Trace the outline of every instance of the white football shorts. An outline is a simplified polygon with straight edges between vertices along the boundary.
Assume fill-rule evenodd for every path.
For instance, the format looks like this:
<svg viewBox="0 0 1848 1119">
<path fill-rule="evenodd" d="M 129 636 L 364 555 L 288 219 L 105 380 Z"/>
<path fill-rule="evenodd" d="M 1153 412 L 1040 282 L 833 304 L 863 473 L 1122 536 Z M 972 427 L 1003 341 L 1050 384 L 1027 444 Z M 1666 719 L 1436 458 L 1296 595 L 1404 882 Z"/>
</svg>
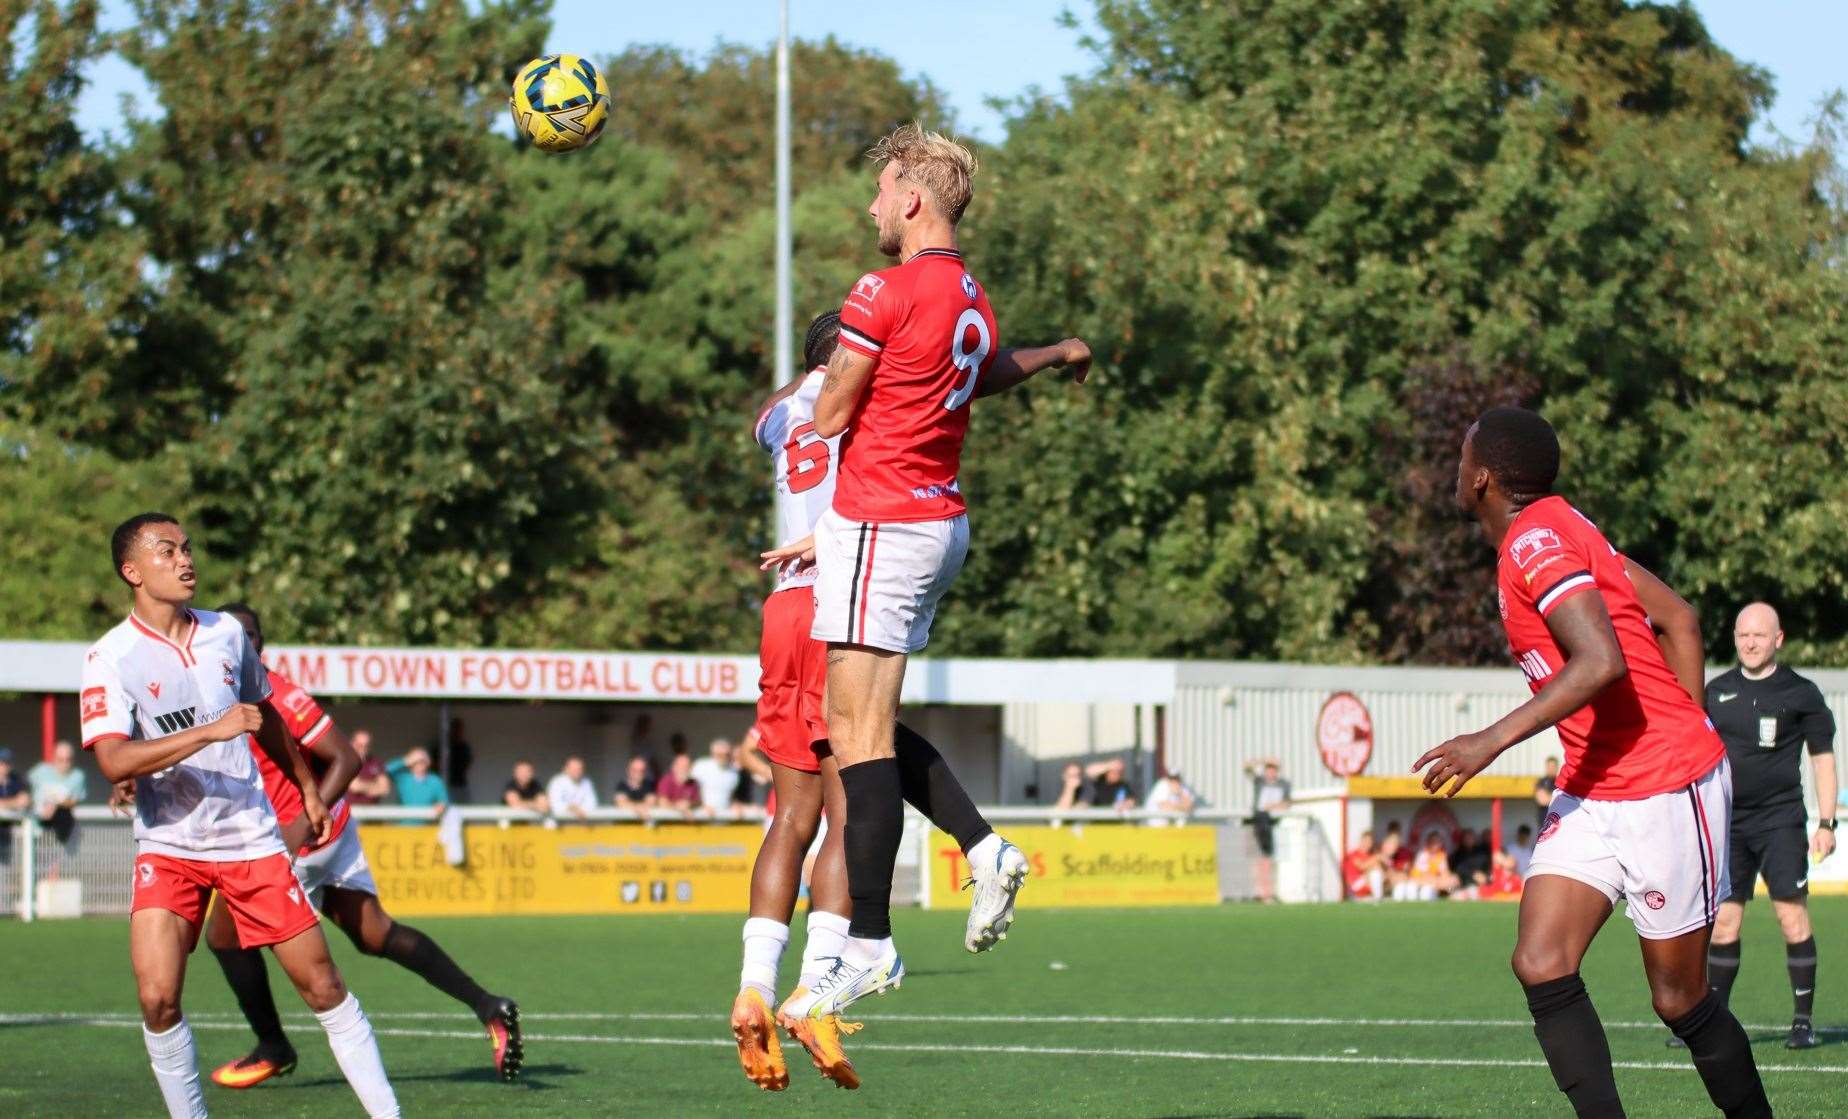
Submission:
<svg viewBox="0 0 1848 1119">
<path fill-rule="evenodd" d="M 937 521 L 874 523 L 848 520 L 830 509 L 818 520 L 815 531 L 817 578 L 815 585 L 815 620 L 810 633 L 816 640 L 865 646 L 893 652 L 914 653 L 926 647 L 937 605 L 963 566 L 970 543 L 967 515 Z"/>
<path fill-rule="evenodd" d="M 1637 800 L 1582 799 L 1562 791 L 1556 791 L 1535 846 L 1528 875 L 1555 874 L 1583 882 L 1603 892 L 1615 904 L 1621 897 L 1640 937 L 1669 940 L 1713 923 L 1719 903 L 1731 895 L 1727 846 L 1732 796 L 1731 768 L 1724 757 L 1706 774 L 1687 787 Z"/>
<path fill-rule="evenodd" d="M 321 908 L 324 890 L 329 887 L 376 895 L 377 891 L 358 833 L 358 821 L 349 819 L 341 834 L 331 843 L 295 860 L 295 871 L 312 906 L 317 910 Z"/>
</svg>

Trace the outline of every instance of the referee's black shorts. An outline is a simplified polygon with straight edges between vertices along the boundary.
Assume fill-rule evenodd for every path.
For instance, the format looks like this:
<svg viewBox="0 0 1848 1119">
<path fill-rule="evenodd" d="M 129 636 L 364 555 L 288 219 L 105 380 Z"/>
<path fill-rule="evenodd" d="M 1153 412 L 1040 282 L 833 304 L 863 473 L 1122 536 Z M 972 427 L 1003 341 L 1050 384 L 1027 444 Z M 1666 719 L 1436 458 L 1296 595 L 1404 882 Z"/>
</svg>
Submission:
<svg viewBox="0 0 1848 1119">
<path fill-rule="evenodd" d="M 1808 862 L 1809 843 L 1803 822 L 1763 829 L 1741 829 L 1735 824 L 1729 837 L 1729 860 L 1732 890 L 1729 900 L 1743 904 L 1754 896 L 1756 881 L 1762 871 L 1770 896 L 1777 900 L 1793 900 L 1805 897 L 1808 892 Z"/>
</svg>

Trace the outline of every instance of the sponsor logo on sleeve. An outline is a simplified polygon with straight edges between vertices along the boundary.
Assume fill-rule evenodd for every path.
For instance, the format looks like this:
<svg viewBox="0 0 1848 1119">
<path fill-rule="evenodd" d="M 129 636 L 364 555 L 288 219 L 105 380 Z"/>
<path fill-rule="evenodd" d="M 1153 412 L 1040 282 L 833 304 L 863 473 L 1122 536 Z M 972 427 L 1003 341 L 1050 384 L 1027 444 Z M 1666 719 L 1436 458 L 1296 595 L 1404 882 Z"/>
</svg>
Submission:
<svg viewBox="0 0 1848 1119">
<path fill-rule="evenodd" d="M 857 281 L 852 289 L 851 298 L 857 298 L 870 305 L 874 301 L 885 284 L 883 279 L 873 274 L 865 274 Z"/>
<path fill-rule="evenodd" d="M 228 660 L 221 660 L 222 678 L 224 685 L 228 687 L 235 686 L 236 682 L 236 675 L 234 665 Z"/>
<path fill-rule="evenodd" d="M 92 687 L 81 690 L 81 722 L 87 722 L 108 717 L 107 690 L 103 687 Z"/>
<path fill-rule="evenodd" d="M 961 287 L 967 299 L 972 303 L 977 301 L 979 292 L 976 283 L 969 274 L 964 273 L 961 278 Z"/>
<path fill-rule="evenodd" d="M 298 688 L 290 688 L 283 697 L 283 704 L 289 713 L 298 717 L 305 717 L 313 702 L 311 697 L 304 691 Z"/>
<path fill-rule="evenodd" d="M 1562 551 L 1563 547 L 1561 540 L 1551 527 L 1540 526 L 1529 530 L 1515 539 L 1509 547 L 1509 555 L 1519 569 L 1526 571 L 1545 555 Z"/>
</svg>

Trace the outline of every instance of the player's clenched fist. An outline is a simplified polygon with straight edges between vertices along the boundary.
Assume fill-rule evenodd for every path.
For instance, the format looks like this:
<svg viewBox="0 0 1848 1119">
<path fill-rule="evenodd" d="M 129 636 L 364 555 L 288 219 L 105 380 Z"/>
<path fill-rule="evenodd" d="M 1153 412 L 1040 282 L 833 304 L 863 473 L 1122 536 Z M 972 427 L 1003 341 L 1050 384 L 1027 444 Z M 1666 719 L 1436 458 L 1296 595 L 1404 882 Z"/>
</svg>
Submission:
<svg viewBox="0 0 1848 1119">
<path fill-rule="evenodd" d="M 227 741 L 243 734 L 255 734 L 263 721 L 260 709 L 256 704 L 239 703 L 234 705 L 213 723 L 216 741 Z"/>
<path fill-rule="evenodd" d="M 1060 363 L 1072 372 L 1074 382 L 1081 384 L 1087 379 L 1092 361 L 1092 352 L 1087 343 L 1077 338 L 1067 338 L 1059 344 L 1061 350 Z"/>
</svg>

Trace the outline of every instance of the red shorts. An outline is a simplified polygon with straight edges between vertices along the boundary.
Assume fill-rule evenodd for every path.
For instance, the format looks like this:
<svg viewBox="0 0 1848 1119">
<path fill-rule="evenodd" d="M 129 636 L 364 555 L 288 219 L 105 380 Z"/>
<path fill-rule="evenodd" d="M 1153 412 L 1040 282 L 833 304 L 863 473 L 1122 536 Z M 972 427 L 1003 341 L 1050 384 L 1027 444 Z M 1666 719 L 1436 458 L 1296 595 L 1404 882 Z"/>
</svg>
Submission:
<svg viewBox="0 0 1848 1119">
<path fill-rule="evenodd" d="M 763 752 L 772 762 L 808 773 L 820 771 L 814 744 L 828 739 L 824 705 L 827 644 L 809 637 L 816 607 L 812 587 L 798 587 L 775 592 L 764 602 L 760 657 L 760 695 L 757 708 L 757 725 Z"/>
<path fill-rule="evenodd" d="M 132 913 L 147 909 L 163 909 L 178 914 L 197 930 L 201 927 L 211 891 L 218 890 L 230 910 L 241 947 L 261 947 L 286 941 L 317 925 L 318 917 L 284 853 L 278 853 L 258 859 L 243 861 L 188 860 L 160 854 L 142 854 L 136 857 L 132 873 Z"/>
</svg>

